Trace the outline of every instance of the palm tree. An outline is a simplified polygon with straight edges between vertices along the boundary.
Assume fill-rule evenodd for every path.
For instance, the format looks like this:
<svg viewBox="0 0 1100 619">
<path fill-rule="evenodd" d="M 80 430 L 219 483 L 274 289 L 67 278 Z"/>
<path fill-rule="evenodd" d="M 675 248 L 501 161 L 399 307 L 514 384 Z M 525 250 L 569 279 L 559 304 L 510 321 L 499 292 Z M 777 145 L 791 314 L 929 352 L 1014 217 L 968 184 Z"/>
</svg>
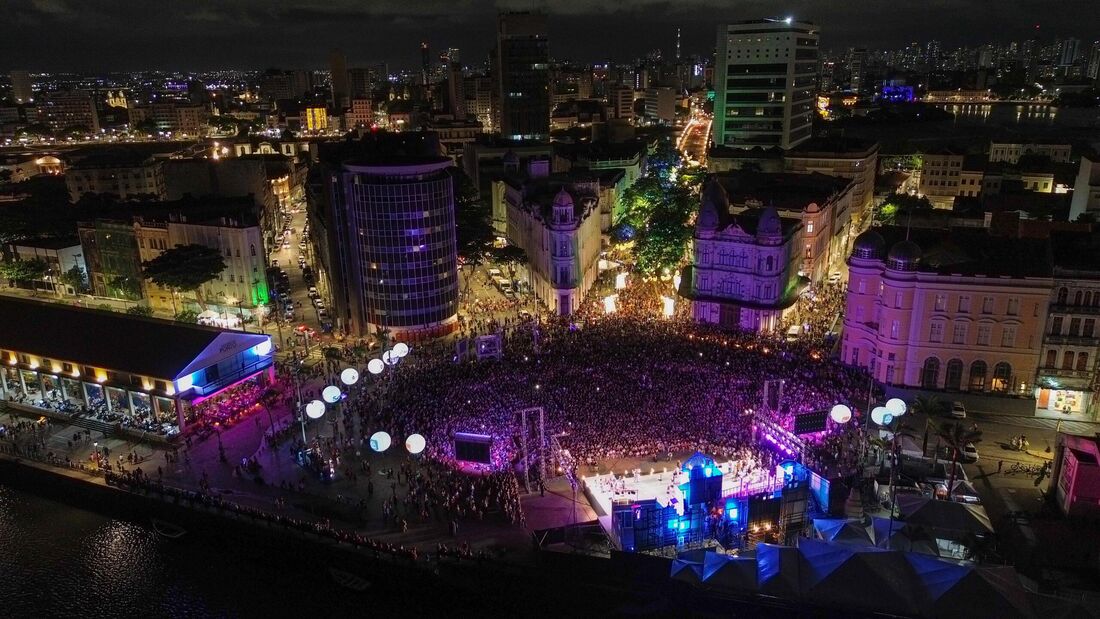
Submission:
<svg viewBox="0 0 1100 619">
<path fill-rule="evenodd" d="M 911 411 L 915 414 L 922 414 L 926 419 L 922 445 L 922 453 L 926 453 L 930 428 L 934 427 L 934 419 L 945 414 L 948 410 L 948 404 L 934 395 L 929 396 L 918 396 L 913 402 L 911 406 Z"/>
<path fill-rule="evenodd" d="M 952 468 L 948 488 L 949 497 L 953 495 L 954 484 L 956 480 L 959 454 L 968 443 L 979 443 L 983 433 L 975 428 L 968 428 L 961 423 L 955 422 L 935 427 L 937 435 L 952 451 Z"/>
</svg>

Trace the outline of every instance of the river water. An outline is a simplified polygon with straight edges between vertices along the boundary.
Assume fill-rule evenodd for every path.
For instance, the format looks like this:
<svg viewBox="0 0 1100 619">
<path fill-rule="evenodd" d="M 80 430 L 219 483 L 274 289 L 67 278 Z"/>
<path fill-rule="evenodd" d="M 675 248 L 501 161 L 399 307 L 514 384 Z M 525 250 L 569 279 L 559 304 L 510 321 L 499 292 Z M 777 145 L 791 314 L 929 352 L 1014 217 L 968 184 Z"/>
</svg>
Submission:
<svg viewBox="0 0 1100 619">
<path fill-rule="evenodd" d="M 377 611 L 408 616 L 421 614 L 424 609 L 378 585 L 363 594 L 339 587 L 325 574 L 309 574 L 295 569 L 295 557 L 273 556 L 272 550 L 212 541 L 191 532 L 179 539 L 167 539 L 157 534 L 151 527 L 115 519 L 25 493 L 0 485 L 0 617 L 13 619 L 55 617 L 309 617 L 362 616 Z"/>
</svg>

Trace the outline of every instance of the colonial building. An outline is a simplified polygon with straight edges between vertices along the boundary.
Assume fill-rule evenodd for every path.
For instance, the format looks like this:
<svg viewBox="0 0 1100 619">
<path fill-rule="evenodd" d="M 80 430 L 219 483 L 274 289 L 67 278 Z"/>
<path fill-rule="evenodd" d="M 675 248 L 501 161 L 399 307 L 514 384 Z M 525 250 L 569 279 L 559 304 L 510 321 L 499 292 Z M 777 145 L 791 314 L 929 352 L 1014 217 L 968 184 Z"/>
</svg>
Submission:
<svg viewBox="0 0 1100 619">
<path fill-rule="evenodd" d="M 83 410 L 86 418 L 98 420 L 105 431 L 118 430 L 142 439 L 168 439 L 193 427 L 216 420 L 203 418 L 211 408 L 199 405 L 227 389 L 253 381 L 262 386 L 274 379 L 273 350 L 270 336 L 132 316 L 121 313 L 79 308 L 61 304 L 0 297 L 0 398 L 10 406 L 67 419 L 70 412 Z"/>
<path fill-rule="evenodd" d="M 600 184 L 598 179 L 586 180 L 537 177 L 508 187 L 505 200 L 507 207 L 507 238 L 527 253 L 528 263 L 527 270 L 528 282 L 534 294 L 555 312 L 566 317 L 579 309 L 588 291 L 596 281 L 601 244 L 599 199 Z"/>
<path fill-rule="evenodd" d="M 832 272 L 843 266 L 844 250 L 852 233 L 851 222 L 847 214 L 851 212 L 853 180 L 819 174 L 769 173 L 749 171 L 736 171 L 715 176 L 725 190 L 734 213 L 757 208 L 774 207 L 780 216 L 799 220 L 802 224 L 799 247 L 795 253 L 800 260 L 795 272 L 810 279 L 811 283 L 820 283 Z"/>
<path fill-rule="evenodd" d="M 166 187 L 162 161 L 136 149 L 112 148 L 85 157 L 69 166 L 65 178 L 71 201 L 76 203 L 85 193 L 113 195 L 122 200 L 166 199 Z"/>
<path fill-rule="evenodd" d="M 852 230 L 862 230 L 870 219 L 874 203 L 874 193 L 879 147 L 879 143 L 847 138 L 812 138 L 783 153 L 785 171 L 800 173 L 819 173 L 840 178 L 851 179 L 853 183 L 850 210 L 837 214 L 837 219 L 843 222 L 851 220 Z M 845 255 L 848 248 L 844 247 Z"/>
<path fill-rule="evenodd" d="M 849 274 L 841 358 L 848 364 L 868 368 L 876 380 L 889 384 L 954 391 L 1031 394 L 1048 307 L 1052 273 L 1047 240 L 994 237 L 983 229 L 911 229 L 885 227 L 865 232 L 857 238 L 848 261 Z"/>
<path fill-rule="evenodd" d="M 1054 281 L 1050 299 L 1050 312 L 1044 332 L 1042 354 L 1036 382 L 1036 405 L 1038 410 L 1082 414 L 1095 417 L 1100 408 L 1100 402 L 1096 401 L 1095 392 L 1100 386 L 1098 382 L 1098 357 L 1100 353 L 1100 331 L 1097 327 L 1100 315 L 1100 244 L 1095 234 L 1069 233 L 1054 233 L 1051 237 L 1054 266 Z"/>
<path fill-rule="evenodd" d="M 693 262 L 682 274 L 679 294 L 690 301 L 695 321 L 751 331 L 768 332 L 777 328 L 785 311 L 793 306 L 808 280 L 798 275 L 801 262 L 799 249 L 802 225 L 798 218 L 781 218 L 774 207 L 747 209 L 735 215 L 730 213 L 730 201 L 721 183 L 711 179 L 704 191 L 700 212 L 696 222 Z"/>
</svg>

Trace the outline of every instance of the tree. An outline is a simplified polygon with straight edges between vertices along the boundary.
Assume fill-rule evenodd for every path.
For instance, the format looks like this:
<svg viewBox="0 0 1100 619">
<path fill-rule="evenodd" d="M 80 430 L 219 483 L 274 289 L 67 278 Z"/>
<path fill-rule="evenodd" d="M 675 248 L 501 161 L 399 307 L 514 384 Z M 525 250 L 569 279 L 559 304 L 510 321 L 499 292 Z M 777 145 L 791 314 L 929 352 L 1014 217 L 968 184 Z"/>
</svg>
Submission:
<svg viewBox="0 0 1100 619">
<path fill-rule="evenodd" d="M 114 291 L 117 295 L 130 300 L 136 300 L 141 298 L 141 281 L 134 277 L 125 275 L 117 275 L 107 281 L 107 286 L 110 291 Z"/>
<path fill-rule="evenodd" d="M 130 307 L 126 310 L 127 314 L 135 316 L 146 317 L 151 317 L 153 314 L 153 309 L 146 305 L 142 305 L 138 304 Z"/>
<path fill-rule="evenodd" d="M 954 491 L 954 483 L 956 479 L 958 463 L 960 453 L 968 443 L 977 443 L 981 441 L 982 434 L 980 430 L 968 428 L 961 423 L 956 422 L 937 426 L 937 435 L 952 451 L 952 469 L 948 487 L 949 497 Z"/>
<path fill-rule="evenodd" d="M 133 125 L 133 131 L 140 134 L 147 135 L 157 134 L 158 128 L 156 121 L 152 118 L 147 118 Z"/>
<path fill-rule="evenodd" d="M 200 291 L 202 285 L 218 277 L 227 266 L 221 253 L 218 249 L 196 244 L 174 246 L 152 260 L 143 262 L 143 271 L 145 276 L 158 285 L 178 293 L 183 292 L 194 292 L 199 305 L 205 307 Z M 173 306 L 175 309 L 175 300 L 173 295 Z"/>
<path fill-rule="evenodd" d="M 60 282 L 74 289 L 79 294 L 87 291 L 87 280 L 85 271 L 79 265 L 75 265 L 68 270 L 62 273 L 58 278 Z"/>
<path fill-rule="evenodd" d="M 198 317 L 198 313 L 192 310 L 183 310 L 175 314 L 174 319 L 179 322 L 193 324 L 197 323 Z"/>
<path fill-rule="evenodd" d="M 29 260 L 11 260 L 0 263 L 0 275 L 8 279 L 10 284 L 13 285 L 18 282 L 26 282 L 40 279 L 49 271 L 49 267 L 45 261 L 37 258 Z"/>
<path fill-rule="evenodd" d="M 479 198 L 477 188 L 466 174 L 459 172 L 454 177 L 456 183 L 455 196 L 455 216 L 457 252 L 463 264 L 464 290 L 468 292 L 470 282 L 473 272 L 484 262 L 486 253 L 492 249 L 495 235 L 491 223 L 491 210 L 487 201 Z"/>
<path fill-rule="evenodd" d="M 527 261 L 527 254 L 521 247 L 511 245 L 495 249 L 491 251 L 494 260 L 508 267 L 510 279 L 514 280 L 517 266 Z"/>
</svg>

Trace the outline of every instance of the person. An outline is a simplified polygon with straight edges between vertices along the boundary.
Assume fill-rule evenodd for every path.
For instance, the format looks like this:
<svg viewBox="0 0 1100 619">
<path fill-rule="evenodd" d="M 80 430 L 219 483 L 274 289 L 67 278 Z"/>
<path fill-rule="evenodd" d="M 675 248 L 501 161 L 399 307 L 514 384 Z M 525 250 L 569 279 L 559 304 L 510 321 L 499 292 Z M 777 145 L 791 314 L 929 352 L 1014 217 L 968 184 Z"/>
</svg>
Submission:
<svg viewBox="0 0 1100 619">
<path fill-rule="evenodd" d="M 997 472 L 999 475 L 1002 471 L 1004 462 L 1002 461 L 1004 460 L 998 460 L 998 465 Z"/>
</svg>

